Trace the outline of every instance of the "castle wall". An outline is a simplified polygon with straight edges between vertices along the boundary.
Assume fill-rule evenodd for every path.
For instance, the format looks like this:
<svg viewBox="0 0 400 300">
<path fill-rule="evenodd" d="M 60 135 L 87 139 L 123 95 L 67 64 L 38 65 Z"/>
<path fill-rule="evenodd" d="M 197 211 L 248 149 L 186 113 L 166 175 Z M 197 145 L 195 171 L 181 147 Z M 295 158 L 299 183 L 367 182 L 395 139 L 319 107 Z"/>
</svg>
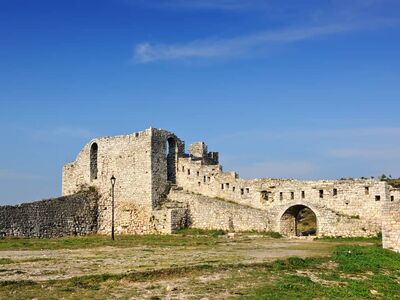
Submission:
<svg viewBox="0 0 400 300">
<path fill-rule="evenodd" d="M 321 212 L 319 235 L 366 236 L 377 234 L 381 230 L 382 212 L 382 203 L 390 197 L 389 186 L 384 182 L 376 180 L 346 180 L 324 181 L 309 181 L 270 179 L 242 180 L 235 172 L 223 172 L 220 165 L 206 164 L 201 160 L 194 159 L 190 157 L 181 157 L 178 161 L 177 184 L 187 191 L 204 195 L 209 197 L 220 198 L 246 206 L 268 211 L 275 216 L 276 222 L 280 222 L 279 210 L 288 205 L 302 204 L 317 207 Z M 279 232 L 279 224 L 273 227 Z"/>
<path fill-rule="evenodd" d="M 85 146 L 74 162 L 65 166 L 63 173 L 63 195 L 73 194 L 83 186 L 95 186 L 101 196 L 99 203 L 99 233 L 107 234 L 111 232 L 111 184 L 110 179 L 113 174 L 116 178 L 115 193 L 115 229 L 117 233 L 143 233 L 152 232 L 149 222 L 153 205 L 152 192 L 151 153 L 151 128 L 144 131 L 128 135 L 95 139 Z M 91 148 L 97 143 L 97 176 L 91 175 Z"/>
<path fill-rule="evenodd" d="M 400 253 L 400 189 L 391 189 L 391 198 L 384 203 L 383 209 L 382 232 L 382 237 L 383 247 Z"/>
<path fill-rule="evenodd" d="M 99 203 L 99 233 L 108 234 L 111 229 L 111 184 L 110 179 L 113 174 L 116 178 L 115 193 L 115 229 L 117 233 L 141 234 L 158 232 L 154 225 L 151 221 L 152 212 L 164 199 L 168 188 L 167 175 L 168 171 L 167 154 L 167 139 L 174 139 L 174 154 L 176 163 L 178 153 L 183 151 L 183 143 L 174 135 L 166 131 L 151 128 L 144 131 L 122 136 L 95 139 L 85 146 L 74 162 L 66 165 L 63 171 L 63 195 L 73 194 L 83 186 L 95 186 L 101 196 Z M 93 163 L 96 157 L 93 153 L 94 145 L 97 153 L 97 162 Z M 171 168 L 177 168 L 175 163 Z"/>
<path fill-rule="evenodd" d="M 271 230 L 271 223 L 269 218 L 267 212 L 250 207 L 243 206 L 235 203 L 231 203 L 220 199 L 211 198 L 203 195 L 189 193 L 182 191 L 172 190 L 168 196 L 169 200 L 186 204 L 188 211 L 188 224 L 192 227 L 202 229 L 219 229 L 229 231 L 246 231 L 250 230 L 261 231 L 267 231 Z"/>
<path fill-rule="evenodd" d="M 95 194 L 81 193 L 80 194 L 45 200 L 13 206 L 0 206 L 0 236 L 27 237 L 46 238 L 75 235 L 82 235 L 93 234 L 97 232 L 97 212 L 98 199 Z"/>
</svg>

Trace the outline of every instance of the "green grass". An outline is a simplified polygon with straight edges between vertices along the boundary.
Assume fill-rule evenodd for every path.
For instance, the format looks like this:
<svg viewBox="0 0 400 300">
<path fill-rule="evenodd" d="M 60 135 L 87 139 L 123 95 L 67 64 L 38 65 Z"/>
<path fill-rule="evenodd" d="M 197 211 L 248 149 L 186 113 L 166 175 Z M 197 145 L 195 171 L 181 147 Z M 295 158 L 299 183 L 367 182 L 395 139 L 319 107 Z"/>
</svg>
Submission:
<svg viewBox="0 0 400 300">
<path fill-rule="evenodd" d="M 193 228 L 183 228 L 185 229 L 180 229 L 175 232 L 175 234 L 185 236 L 207 236 L 216 237 L 221 236 L 226 234 L 227 233 L 223 230 L 208 230 Z"/>
<path fill-rule="evenodd" d="M 333 262 L 337 264 L 337 267 L 330 269 L 321 264 L 315 262 L 312 264 L 298 262 L 294 264 L 304 270 L 312 273 L 319 279 L 316 280 L 306 275 L 293 272 L 289 274 L 283 272 L 276 282 L 269 282 L 249 291 L 248 295 L 241 297 L 241 299 L 400 299 L 400 286 L 399 282 L 400 270 L 400 254 L 395 253 L 381 248 L 377 246 L 338 246 L 331 258 Z M 273 264 L 280 266 L 279 270 L 286 271 L 290 268 L 278 261 Z"/>
<path fill-rule="evenodd" d="M 359 241 L 368 242 L 381 244 L 382 237 L 381 233 L 379 233 L 375 236 L 367 237 L 318 237 L 314 239 L 317 240 L 330 241 L 335 242 L 340 241 L 357 242 Z"/>
<path fill-rule="evenodd" d="M 79 249 L 100 247 L 107 246 L 123 247 L 146 246 L 200 246 L 202 245 L 209 246 L 217 244 L 217 237 L 215 233 L 204 235 L 193 235 L 190 239 L 183 235 L 154 235 L 130 236 L 126 235 L 116 236 L 115 241 L 112 241 L 110 237 L 97 235 L 77 237 L 69 237 L 49 239 L 6 238 L 0 238 L 0 250 L 40 250 L 71 249 Z"/>
<path fill-rule="evenodd" d="M 0 281 L 0 299 L 109 299 L 119 295 L 122 299 L 129 298 L 140 299 L 144 296 L 137 287 L 140 283 L 147 284 L 148 298 L 166 298 L 167 292 L 162 287 L 162 283 L 179 282 L 179 287 L 184 284 L 189 285 L 189 291 L 200 298 L 216 295 L 229 295 L 233 298 L 246 299 L 400 299 L 400 254 L 380 248 L 378 239 L 361 239 L 372 243 L 359 243 L 360 239 L 331 239 L 341 245 L 337 246 L 332 243 L 314 242 L 318 247 L 318 243 L 335 247 L 331 255 L 326 257 L 308 258 L 292 257 L 280 260 L 248 263 L 216 263 L 212 260 L 192 265 L 174 266 L 148 270 L 137 270 L 116 274 L 104 274 L 74 277 L 69 279 L 37 282 L 31 281 Z M 209 250 L 217 243 L 222 232 L 218 231 L 206 231 L 189 229 L 172 236 L 121 236 L 113 243 L 108 237 L 96 236 L 47 240 L 4 239 L 0 241 L 0 248 L 23 246 L 29 249 L 59 249 L 64 248 L 73 249 L 112 245 L 120 247 L 129 247 L 140 245 L 163 247 L 180 246 L 210 246 Z M 19 262 L 6 258 L 1 258 L 0 263 L 4 265 Z M 199 278 L 215 277 L 213 281 L 203 283 Z M 227 274 L 227 276 L 214 276 L 219 274 Z M 172 298 L 178 298 L 179 291 Z"/>
<path fill-rule="evenodd" d="M 13 260 L 6 258 L 0 258 L 0 265 L 10 264 L 14 262 Z"/>
</svg>

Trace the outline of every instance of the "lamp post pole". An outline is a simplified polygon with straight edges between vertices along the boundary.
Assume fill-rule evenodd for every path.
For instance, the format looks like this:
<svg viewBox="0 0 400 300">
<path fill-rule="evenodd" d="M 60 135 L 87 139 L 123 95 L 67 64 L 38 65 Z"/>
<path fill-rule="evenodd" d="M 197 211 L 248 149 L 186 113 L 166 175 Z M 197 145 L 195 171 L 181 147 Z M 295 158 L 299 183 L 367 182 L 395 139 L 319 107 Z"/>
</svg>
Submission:
<svg viewBox="0 0 400 300">
<path fill-rule="evenodd" d="M 114 208 L 115 204 L 114 199 L 114 191 L 116 179 L 113 174 L 110 180 L 111 180 L 112 190 L 112 216 L 111 233 L 111 237 L 113 241 L 114 239 Z"/>
</svg>

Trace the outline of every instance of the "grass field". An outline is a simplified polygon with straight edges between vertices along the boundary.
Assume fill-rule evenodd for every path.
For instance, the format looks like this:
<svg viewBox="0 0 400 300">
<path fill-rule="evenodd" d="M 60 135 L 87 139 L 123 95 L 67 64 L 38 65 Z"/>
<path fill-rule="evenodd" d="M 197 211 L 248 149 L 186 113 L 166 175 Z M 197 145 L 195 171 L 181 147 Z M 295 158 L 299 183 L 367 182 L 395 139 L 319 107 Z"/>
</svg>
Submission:
<svg viewBox="0 0 400 300">
<path fill-rule="evenodd" d="M 323 239 L 319 240 L 299 239 L 290 240 L 271 237 L 272 233 L 261 235 L 250 232 L 228 236 L 219 231 L 186 230 L 171 236 L 118 236 L 114 242 L 107 237 L 97 236 L 39 240 L 31 239 L 0 239 L 0 299 L 174 299 L 396 299 L 400 299 L 400 255 L 380 248 L 379 239 Z"/>
</svg>

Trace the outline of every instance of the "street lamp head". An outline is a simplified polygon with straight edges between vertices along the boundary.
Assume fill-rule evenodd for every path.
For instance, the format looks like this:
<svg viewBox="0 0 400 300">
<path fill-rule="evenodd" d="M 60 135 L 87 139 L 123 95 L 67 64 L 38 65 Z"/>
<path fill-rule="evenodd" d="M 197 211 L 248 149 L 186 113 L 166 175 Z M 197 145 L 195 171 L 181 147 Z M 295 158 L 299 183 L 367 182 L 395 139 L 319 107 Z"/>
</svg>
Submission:
<svg viewBox="0 0 400 300">
<path fill-rule="evenodd" d="M 111 178 L 110 181 L 111 179 L 111 184 L 114 185 L 115 185 L 116 179 L 114 175 L 113 174 Z"/>
</svg>

